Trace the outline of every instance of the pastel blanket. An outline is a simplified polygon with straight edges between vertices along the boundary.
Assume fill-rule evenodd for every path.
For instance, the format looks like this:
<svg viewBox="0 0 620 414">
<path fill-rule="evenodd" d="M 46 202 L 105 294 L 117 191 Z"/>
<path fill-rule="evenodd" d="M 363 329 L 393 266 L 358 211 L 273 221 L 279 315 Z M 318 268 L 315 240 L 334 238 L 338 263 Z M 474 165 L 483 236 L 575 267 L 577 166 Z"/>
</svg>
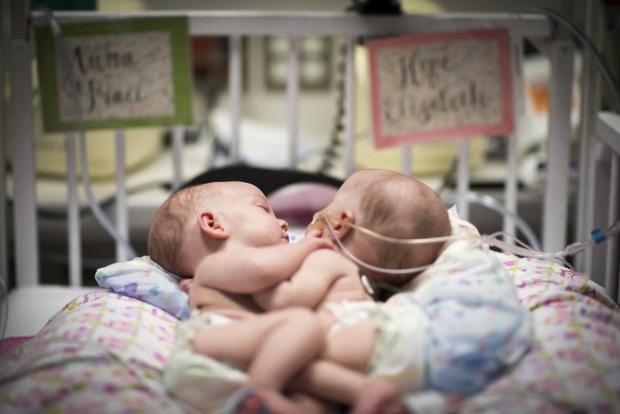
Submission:
<svg viewBox="0 0 620 414">
<path fill-rule="evenodd" d="M 534 340 L 532 349 L 511 371 L 461 407 L 467 413 L 563 413 L 567 412 L 608 413 L 620 413 L 620 312 L 617 305 L 609 298 L 601 287 L 565 267 L 534 259 L 520 258 L 497 253 L 508 271 L 513 276 L 520 303 L 532 314 L 534 330 Z"/>
<path fill-rule="evenodd" d="M 0 413 L 151 413 L 155 412 L 176 413 L 183 412 L 182 406 L 167 394 L 161 380 L 161 370 L 173 344 L 177 320 L 167 313 L 146 303 L 110 292 L 95 291 L 79 296 L 63 308 L 37 335 L 0 359 Z"/>
<path fill-rule="evenodd" d="M 177 319 L 160 309 L 135 299 L 109 292 L 91 292 L 77 297 L 52 318 L 39 334 L 0 359 L 0 413 L 81 413 L 85 412 L 114 413 L 183 412 L 185 407 L 166 392 L 161 381 L 162 369 L 173 346 Z M 620 413 L 620 312 L 617 305 L 607 297 L 602 288 L 564 267 L 538 261 L 497 254 L 514 281 L 520 303 L 530 312 L 534 328 L 534 342 L 531 350 L 509 371 L 478 394 L 465 401 L 459 409 L 465 413 L 554 413 L 567 412 Z"/>
</svg>

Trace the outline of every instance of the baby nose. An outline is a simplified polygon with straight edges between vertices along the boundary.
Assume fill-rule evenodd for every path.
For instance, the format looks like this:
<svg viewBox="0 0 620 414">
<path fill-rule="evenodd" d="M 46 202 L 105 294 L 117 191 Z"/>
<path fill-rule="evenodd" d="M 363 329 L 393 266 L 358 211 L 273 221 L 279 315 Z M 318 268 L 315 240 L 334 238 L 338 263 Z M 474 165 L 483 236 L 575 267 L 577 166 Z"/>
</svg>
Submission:
<svg viewBox="0 0 620 414">
<path fill-rule="evenodd" d="M 285 220 L 281 220 L 280 218 L 279 223 L 280 221 L 280 227 L 282 230 L 287 231 L 288 229 L 288 224 Z"/>
</svg>

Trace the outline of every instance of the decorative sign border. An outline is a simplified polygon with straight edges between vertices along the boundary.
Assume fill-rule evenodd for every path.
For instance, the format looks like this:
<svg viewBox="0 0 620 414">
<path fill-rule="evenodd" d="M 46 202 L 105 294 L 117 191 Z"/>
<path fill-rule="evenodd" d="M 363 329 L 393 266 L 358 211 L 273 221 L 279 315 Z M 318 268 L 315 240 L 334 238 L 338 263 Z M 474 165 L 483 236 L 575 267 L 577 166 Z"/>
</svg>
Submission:
<svg viewBox="0 0 620 414">
<path fill-rule="evenodd" d="M 173 109 L 171 115 L 108 118 L 103 120 L 94 120 L 84 119 L 84 126 L 88 129 L 112 129 L 132 127 L 186 125 L 192 123 L 192 81 L 190 43 L 187 19 L 183 17 L 172 17 L 168 18 L 141 18 L 121 19 L 83 23 L 69 23 L 61 25 L 64 39 L 85 36 L 106 36 L 138 34 L 148 32 L 166 32 L 170 38 L 171 80 L 173 99 Z M 47 132 L 73 131 L 78 128 L 77 121 L 66 121 L 61 118 L 58 88 L 58 75 L 56 43 L 48 26 L 36 26 L 35 31 L 39 84 L 42 106 L 44 127 Z"/>
<path fill-rule="evenodd" d="M 368 42 L 370 67 L 371 99 L 375 148 L 382 148 L 403 145 L 416 142 L 424 142 L 458 138 L 474 137 L 480 135 L 495 135 L 512 133 L 514 126 L 511 55 L 510 36 L 506 29 L 484 29 L 434 33 L 372 40 Z M 501 98 L 501 118 L 498 122 L 490 123 L 467 124 L 456 127 L 448 127 L 432 129 L 421 131 L 410 130 L 400 134 L 391 135 L 384 133 L 384 125 L 382 125 L 380 87 L 378 54 L 387 49 L 412 49 L 418 46 L 436 43 L 446 43 L 473 39 L 478 40 L 496 40 L 498 47 L 498 68 L 500 80 Z"/>
</svg>

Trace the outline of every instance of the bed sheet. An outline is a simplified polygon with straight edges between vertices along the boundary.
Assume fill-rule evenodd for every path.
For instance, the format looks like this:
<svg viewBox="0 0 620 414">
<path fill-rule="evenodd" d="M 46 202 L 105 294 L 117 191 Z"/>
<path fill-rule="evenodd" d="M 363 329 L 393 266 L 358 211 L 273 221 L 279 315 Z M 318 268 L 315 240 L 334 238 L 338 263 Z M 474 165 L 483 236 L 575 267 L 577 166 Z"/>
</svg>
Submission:
<svg viewBox="0 0 620 414">
<path fill-rule="evenodd" d="M 68 304 L 36 335 L 0 361 L 0 413 L 51 412 L 181 412 L 184 406 L 165 392 L 161 378 L 163 366 L 173 346 L 177 319 L 160 309 L 135 299 L 103 291 L 93 291 L 79 296 Z M 533 348 L 515 367 L 481 393 L 464 402 L 460 411 L 467 413 L 540 413 L 573 412 L 610 413 L 620 412 L 620 313 L 616 304 L 607 297 L 602 288 L 564 267 L 534 260 L 498 254 L 503 263 L 514 278 L 521 304 L 531 312 L 535 324 Z"/>
</svg>

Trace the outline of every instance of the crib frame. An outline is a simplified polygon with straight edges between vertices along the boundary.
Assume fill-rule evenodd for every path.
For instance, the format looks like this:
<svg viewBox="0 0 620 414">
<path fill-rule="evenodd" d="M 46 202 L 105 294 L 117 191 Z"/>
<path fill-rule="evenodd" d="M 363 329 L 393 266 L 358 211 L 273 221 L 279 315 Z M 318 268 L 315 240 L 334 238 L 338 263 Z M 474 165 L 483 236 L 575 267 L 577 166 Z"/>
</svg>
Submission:
<svg viewBox="0 0 620 414">
<path fill-rule="evenodd" d="M 568 213 L 569 188 L 568 175 L 570 123 L 570 99 L 572 92 L 572 64 L 576 46 L 569 37 L 556 30 L 542 14 L 457 14 L 389 16 L 364 16 L 347 13 L 310 13 L 237 11 L 233 12 L 149 12 L 134 13 L 72 12 L 56 13 L 59 22 L 141 17 L 188 16 L 191 35 L 227 36 L 229 43 L 229 94 L 233 159 L 240 160 L 240 109 L 242 53 L 241 44 L 242 37 L 271 35 L 288 37 L 291 41 L 287 89 L 288 111 L 287 115 L 289 163 L 292 168 L 298 164 L 299 93 L 299 39 L 305 36 L 329 36 L 341 38 L 346 43 L 345 96 L 345 132 L 344 167 L 347 174 L 355 170 L 353 147 L 355 136 L 355 100 L 354 45 L 359 36 L 395 35 L 472 28 L 506 27 L 510 32 L 514 56 L 512 72 L 514 88 L 523 88 L 521 64 L 523 38 L 543 46 L 551 62 L 550 118 L 549 122 L 547 187 L 543 207 L 543 250 L 556 251 L 573 241 L 588 239 L 590 229 L 596 226 L 603 227 L 619 219 L 620 117 L 612 113 L 596 114 L 598 105 L 597 80 L 589 55 L 585 55 L 582 94 L 581 159 L 585 160 L 580 172 L 579 203 L 575 217 Z M 9 114 L 12 127 L 7 137 L 3 132 L 0 156 L 4 156 L 4 140 L 11 136 L 13 144 L 13 172 L 9 178 L 2 169 L 0 193 L 6 196 L 5 181 L 12 179 L 17 287 L 39 284 L 35 180 L 32 90 L 30 66 L 33 58 L 28 6 L 12 2 L 12 33 L 2 30 L 3 57 L 0 61 L 0 74 L 10 75 L 11 95 L 9 105 L 0 107 L 3 116 Z M 74 134 L 67 134 L 68 201 L 69 279 L 73 287 L 81 284 L 81 257 Z M 612 297 L 618 300 L 618 268 L 619 244 L 617 239 L 577 257 L 577 270 L 594 275 L 593 280 L 605 286 Z M 515 101 L 516 129 L 509 141 L 504 199 L 506 208 L 517 213 L 517 144 L 522 131 L 521 102 Z M 123 153 L 124 134 L 121 129 L 117 133 L 117 194 L 116 227 L 120 234 L 127 236 L 128 230 Z M 457 192 L 459 210 L 467 217 L 467 206 L 469 145 L 467 139 L 461 139 L 460 146 Z M 6 283 L 8 277 L 6 199 L 0 210 L 0 269 Z M 175 128 L 173 141 L 175 184 L 183 180 L 180 160 L 183 126 Z M 597 10 L 594 2 L 585 2 L 588 30 L 593 31 Z M 410 147 L 404 147 L 400 170 L 411 172 Z M 578 227 L 574 240 L 567 239 L 567 221 L 577 221 Z M 504 231 L 515 234 L 515 224 L 510 217 L 504 216 Z M 117 245 L 117 260 L 128 259 L 127 253 L 122 245 Z M 35 24 L 44 24 L 44 17 L 34 12 L 33 16 Z M 7 11 L 7 2 L 2 1 L 2 10 Z"/>
</svg>

